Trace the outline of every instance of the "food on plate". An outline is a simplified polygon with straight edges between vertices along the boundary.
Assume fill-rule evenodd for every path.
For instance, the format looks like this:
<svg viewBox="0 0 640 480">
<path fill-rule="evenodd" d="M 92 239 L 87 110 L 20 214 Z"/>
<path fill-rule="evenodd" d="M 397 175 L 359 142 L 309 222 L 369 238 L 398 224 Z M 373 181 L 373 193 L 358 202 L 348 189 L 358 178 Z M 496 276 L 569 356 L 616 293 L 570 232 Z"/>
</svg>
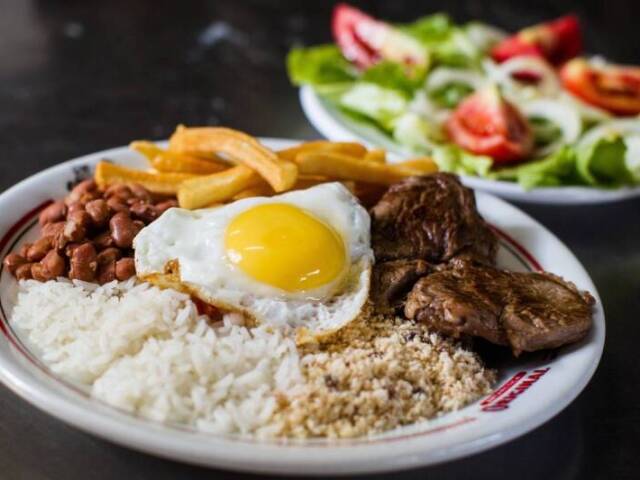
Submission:
<svg viewBox="0 0 640 480">
<path fill-rule="evenodd" d="M 260 174 L 273 188 L 277 193 L 290 189 L 294 184 L 297 177 L 297 170 L 294 164 L 280 158 L 273 152 L 262 145 L 259 141 L 247 134 L 228 128 L 216 127 L 187 128 L 180 126 L 170 139 L 170 150 L 186 154 L 198 156 L 208 156 L 222 154 L 229 157 L 229 159 L 245 165 Z"/>
<path fill-rule="evenodd" d="M 39 216 L 41 235 L 36 241 L 22 245 L 20 252 L 12 252 L 4 258 L 4 265 L 18 280 L 33 279 L 46 282 L 61 277 L 103 284 L 116 280 L 125 280 L 135 275 L 132 245 L 134 238 L 143 227 L 151 222 L 167 209 L 178 205 L 173 199 L 153 198 L 149 191 L 138 184 L 127 185 L 115 184 L 103 190 L 92 180 L 85 180 L 74 187 L 66 198 L 52 203 L 42 210 Z"/>
<path fill-rule="evenodd" d="M 193 178 L 194 174 L 169 172 L 147 172 L 129 168 L 114 164 L 106 161 L 102 161 L 96 166 L 95 177 L 96 183 L 102 188 L 106 188 L 112 185 L 135 183 L 142 186 L 151 192 L 165 195 L 176 194 L 181 183 L 188 179 Z"/>
<path fill-rule="evenodd" d="M 493 267 L 463 260 L 455 262 L 449 267 L 420 279 L 411 290 L 406 300 L 405 313 L 407 317 L 424 323 L 436 331 L 455 337 L 466 335 L 481 337 L 493 343 L 509 346 L 516 356 L 525 351 L 533 351 L 558 347 L 584 338 L 591 328 L 591 311 L 594 300 L 588 293 L 578 291 L 575 286 L 549 273 L 521 273 L 501 271 Z"/>
<path fill-rule="evenodd" d="M 594 63 L 582 58 L 575 58 L 563 66 L 560 72 L 561 79 L 565 88 L 588 103 L 604 109 L 614 114 L 625 115 L 636 115 L 640 113 L 640 67 Z"/>
<path fill-rule="evenodd" d="M 441 263 L 463 254 L 489 264 L 494 262 L 497 249 L 497 241 L 493 233 L 477 211 L 473 194 L 468 188 L 462 186 L 454 175 L 442 173 L 421 177 L 414 177 L 393 185 L 370 211 L 372 220 L 372 243 L 377 264 L 388 261 L 420 259 L 432 263 Z"/>
<path fill-rule="evenodd" d="M 576 185 L 604 188 L 616 188 L 640 183 L 640 162 L 636 161 L 637 134 L 615 131 L 603 141 L 619 141 L 622 147 L 600 157 L 600 139 L 594 140 L 591 132 L 617 124 L 616 115 L 630 116 L 640 114 L 640 68 L 610 64 L 600 58 L 582 58 L 582 34 L 577 16 L 569 15 L 527 28 L 509 37 L 495 28 L 476 22 L 458 26 L 445 14 L 434 14 L 406 24 L 392 24 L 375 18 L 351 6 L 340 4 L 334 10 L 332 29 L 336 44 L 292 49 L 286 61 L 292 84 L 310 86 L 348 125 L 383 134 L 375 136 L 401 156 L 416 155 L 430 156 L 441 171 L 518 183 L 524 188 Z M 633 117 L 632 122 L 640 127 L 640 120 Z"/>
<path fill-rule="evenodd" d="M 571 14 L 545 23 L 526 28 L 515 34 L 501 41 L 491 49 L 491 55 L 496 62 L 503 62 L 513 57 L 524 56 L 539 56 L 546 59 L 552 64 L 560 64 L 575 57 L 581 53 L 583 46 L 582 35 L 579 20 L 576 16 Z"/>
<path fill-rule="evenodd" d="M 325 335 L 346 325 L 358 315 L 368 295 L 370 273 L 373 260 L 369 239 L 369 216 L 350 192 L 337 182 L 266 198 L 248 198 L 211 210 L 192 211 L 172 209 L 138 234 L 134 242 L 136 267 L 140 279 L 186 291 L 207 303 L 226 310 L 240 311 L 261 324 L 300 326 L 314 336 Z"/>
<path fill-rule="evenodd" d="M 429 419 L 464 406 L 490 393 L 498 374 L 485 366 L 472 341 L 479 336 L 518 355 L 581 341 L 591 328 L 593 297 L 551 273 L 510 272 L 497 267 L 498 238 L 476 209 L 473 192 L 463 186 L 455 175 L 438 172 L 430 158 L 421 157 L 392 165 L 386 164 L 386 152 L 354 143 L 314 141 L 273 153 L 250 136 L 225 129 L 179 129 L 167 148 L 136 141 L 131 146 L 166 172 L 147 172 L 100 161 L 93 180 L 85 180 L 39 213 L 40 239 L 7 254 L 2 265 L 19 281 L 10 321 L 52 371 L 109 404 L 142 417 L 216 434 L 243 434 L 257 437 L 338 438 L 371 435 Z M 606 156 L 617 150 L 605 131 L 595 134 Z M 632 126 L 619 124 L 620 131 L 634 131 Z M 603 174 L 585 167 L 585 175 Z"/>
<path fill-rule="evenodd" d="M 450 174 L 439 174 L 408 179 L 391 187 L 372 210 L 372 241 L 376 259 L 372 289 L 374 302 L 384 309 L 402 310 L 407 318 L 421 322 L 437 332 L 457 338 L 464 336 L 480 337 L 496 344 L 510 346 L 516 357 L 523 352 L 557 347 L 583 339 L 591 328 L 593 299 L 589 293 L 579 291 L 573 284 L 549 273 L 521 273 L 504 271 L 494 267 L 497 242 L 494 233 L 476 211 L 473 195 Z M 396 242 L 395 250 L 390 240 Z"/>
</svg>

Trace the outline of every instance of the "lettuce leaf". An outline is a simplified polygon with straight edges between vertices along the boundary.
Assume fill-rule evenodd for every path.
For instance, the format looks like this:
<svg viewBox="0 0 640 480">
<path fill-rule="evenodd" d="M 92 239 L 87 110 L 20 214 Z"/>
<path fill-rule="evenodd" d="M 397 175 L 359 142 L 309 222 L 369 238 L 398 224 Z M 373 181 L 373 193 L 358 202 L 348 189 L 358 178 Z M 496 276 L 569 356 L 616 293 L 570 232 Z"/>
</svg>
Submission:
<svg viewBox="0 0 640 480">
<path fill-rule="evenodd" d="M 403 94 L 394 89 L 384 88 L 374 83 L 359 82 L 342 94 L 339 101 L 339 106 L 349 111 L 357 113 L 375 121 L 382 128 L 387 131 L 392 129 L 394 119 L 404 113 L 407 109 L 408 102 Z"/>
<path fill-rule="evenodd" d="M 627 147 L 626 146 L 624 140 L 621 136 L 615 135 L 614 136 L 604 137 L 589 145 L 580 149 L 577 153 L 577 163 L 576 161 L 577 172 L 580 178 L 590 185 L 612 186 L 633 183 L 633 177 L 626 164 L 625 157 Z"/>
<path fill-rule="evenodd" d="M 294 48 L 288 53 L 286 61 L 288 73 L 292 83 L 299 86 L 307 84 L 314 86 L 352 82 L 355 78 L 355 74 L 351 65 L 342 55 L 338 47 L 334 45 L 321 45 L 316 47 L 304 48 Z"/>
<path fill-rule="evenodd" d="M 453 109 L 466 97 L 474 91 L 472 87 L 467 84 L 460 82 L 454 82 L 443 86 L 429 93 L 429 96 L 440 106 L 446 108 Z"/>
<path fill-rule="evenodd" d="M 411 98 L 415 90 L 421 87 L 424 81 L 426 71 L 422 70 L 417 70 L 410 73 L 406 71 L 406 67 L 397 63 L 386 61 L 382 61 L 367 69 L 363 74 L 361 78 L 362 81 L 375 84 L 388 89 L 394 89 L 404 94 L 407 98 Z"/>
<path fill-rule="evenodd" d="M 462 175 L 475 175 L 485 177 L 489 174 L 493 161 L 490 157 L 486 156 L 477 155 L 467 152 L 459 147 L 454 145 L 434 146 L 432 153 L 433 159 L 438 166 L 439 170 Z"/>
<path fill-rule="evenodd" d="M 566 146 L 561 148 L 549 156 L 539 160 L 530 161 L 517 166 L 505 168 L 492 172 L 491 177 L 503 180 L 517 181 L 525 190 L 529 190 L 535 187 L 546 186 L 556 186 L 576 183 L 575 173 L 576 163 L 576 152 L 571 146 Z"/>
</svg>

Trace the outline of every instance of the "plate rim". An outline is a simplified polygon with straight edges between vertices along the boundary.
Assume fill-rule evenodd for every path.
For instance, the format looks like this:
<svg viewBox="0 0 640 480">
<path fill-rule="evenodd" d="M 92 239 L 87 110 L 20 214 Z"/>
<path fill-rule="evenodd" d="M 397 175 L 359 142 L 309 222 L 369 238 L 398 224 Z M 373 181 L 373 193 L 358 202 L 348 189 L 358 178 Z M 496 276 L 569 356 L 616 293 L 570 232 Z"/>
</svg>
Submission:
<svg viewBox="0 0 640 480">
<path fill-rule="evenodd" d="M 386 462 L 371 462 L 370 449 L 384 454 L 379 445 L 362 444 L 345 446 L 339 445 L 322 447 L 322 456 L 313 456 L 314 447 L 290 445 L 260 444 L 260 453 L 248 463 L 242 451 L 230 455 L 231 451 L 244 443 L 241 439 L 230 444 L 229 438 L 206 436 L 211 450 L 221 449 L 223 453 L 206 458 L 189 453 L 187 441 L 183 442 L 182 449 L 172 450 L 167 448 L 161 435 L 156 436 L 149 434 L 158 428 L 141 418 L 119 423 L 117 414 L 100 408 L 78 411 L 66 395 L 54 392 L 22 366 L 0 355 L 0 380 L 19 396 L 46 413 L 87 432 L 116 443 L 159 456 L 206 466 L 263 473 L 308 474 L 336 473 L 340 474 L 381 472 L 437 464 L 484 451 L 514 439 L 547 422 L 570 404 L 587 385 L 598 366 L 603 350 L 606 327 L 600 298 L 593 282 L 580 262 L 561 240 L 525 212 L 490 194 L 477 192 L 478 198 L 519 216 L 534 226 L 549 240 L 554 241 L 559 249 L 572 261 L 586 284 L 581 287 L 590 289 L 600 307 L 595 321 L 602 323 L 594 339 L 595 354 L 589 368 L 583 371 L 580 378 L 563 397 L 542 414 L 527 417 L 525 421 L 504 431 L 468 440 L 448 448 L 435 448 L 425 454 L 421 440 L 408 440 L 405 444 L 411 448 L 392 460 L 382 457 Z M 129 149 L 123 146 L 88 154 L 50 167 L 27 178 L 0 194 L 0 207 L 31 184 L 35 184 L 50 175 L 79 164 L 84 164 L 109 155 L 121 154 Z M 264 138 L 265 142 L 284 146 L 295 141 L 286 139 Z M 186 434 L 192 440 L 199 436 L 191 432 Z M 173 440 L 180 435 L 172 431 Z M 86 401 L 91 406 L 96 402 Z M 0 236 L 5 234 L 4 227 Z"/>
<path fill-rule="evenodd" d="M 557 205 L 561 204 L 570 205 L 603 204 L 633 199 L 640 196 L 640 185 L 622 187 L 615 189 L 606 189 L 591 187 L 575 186 L 553 187 L 539 187 L 526 191 L 518 183 L 499 180 L 492 180 L 470 175 L 459 175 L 464 184 L 470 187 L 515 201 L 531 203 Z M 372 147 L 376 145 L 348 124 L 340 121 L 334 112 L 335 108 L 331 106 L 309 85 L 303 85 L 299 90 L 299 100 L 303 111 L 308 121 L 324 136 L 330 140 L 337 141 L 357 141 Z M 400 158 L 410 156 L 393 145 L 393 141 L 382 146 Z"/>
</svg>

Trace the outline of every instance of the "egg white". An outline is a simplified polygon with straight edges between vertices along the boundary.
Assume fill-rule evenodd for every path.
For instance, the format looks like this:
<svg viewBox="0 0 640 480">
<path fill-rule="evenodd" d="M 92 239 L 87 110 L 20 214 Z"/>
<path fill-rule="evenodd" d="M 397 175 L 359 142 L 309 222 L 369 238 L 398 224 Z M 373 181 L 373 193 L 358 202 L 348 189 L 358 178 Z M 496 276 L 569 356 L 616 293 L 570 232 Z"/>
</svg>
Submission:
<svg viewBox="0 0 640 480">
<path fill-rule="evenodd" d="M 137 275 L 143 279 L 164 273 L 167 263 L 177 260 L 179 264 L 180 283 L 202 300 L 225 309 L 243 311 L 258 322 L 281 326 L 304 327 L 315 336 L 324 334 L 342 327 L 358 315 L 368 295 L 373 254 L 370 244 L 370 217 L 355 197 L 341 183 L 327 183 L 304 190 L 290 192 L 277 196 L 248 198 L 217 208 L 192 211 L 175 208 L 169 210 L 139 233 L 134 240 Z M 270 203 L 287 203 L 301 208 L 334 228 L 344 241 L 347 256 L 346 265 L 343 275 L 318 288 L 301 292 L 289 292 L 253 279 L 228 259 L 225 247 L 225 231 L 229 223 L 239 214 L 253 207 Z"/>
</svg>

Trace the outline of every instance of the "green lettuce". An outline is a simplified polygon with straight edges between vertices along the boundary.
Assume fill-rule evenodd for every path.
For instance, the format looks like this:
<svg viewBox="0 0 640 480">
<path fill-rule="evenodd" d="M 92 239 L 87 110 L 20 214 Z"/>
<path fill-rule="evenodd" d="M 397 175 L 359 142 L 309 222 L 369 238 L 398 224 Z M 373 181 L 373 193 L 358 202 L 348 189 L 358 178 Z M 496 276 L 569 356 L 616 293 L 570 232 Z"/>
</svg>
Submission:
<svg viewBox="0 0 640 480">
<path fill-rule="evenodd" d="M 291 50 L 287 56 L 286 64 L 289 76 L 292 83 L 299 86 L 306 84 L 316 86 L 324 86 L 332 84 L 339 84 L 353 81 L 355 77 L 353 68 L 350 64 L 343 56 L 337 46 L 333 45 L 321 45 L 316 47 L 304 48 L 295 48 Z"/>
<path fill-rule="evenodd" d="M 477 155 L 467 152 L 459 147 L 454 145 L 445 145 L 432 148 L 432 153 L 433 159 L 440 170 L 461 175 L 475 175 L 485 177 L 489 174 L 493 161 L 490 157 L 486 156 Z"/>
<path fill-rule="evenodd" d="M 567 184 L 575 184 L 576 152 L 572 147 L 564 146 L 549 156 L 538 160 L 531 161 L 512 167 L 504 168 L 491 173 L 492 178 L 504 180 L 516 181 L 526 190 L 542 186 L 557 186 Z"/>
<path fill-rule="evenodd" d="M 445 85 L 429 93 L 430 98 L 436 102 L 440 106 L 446 108 L 453 109 L 466 97 L 474 91 L 470 85 L 459 82 L 454 82 Z"/>
<path fill-rule="evenodd" d="M 414 91 L 422 86 L 426 73 L 424 70 L 416 70 L 409 73 L 403 65 L 397 63 L 386 61 L 382 61 L 372 66 L 365 71 L 360 79 L 361 81 L 375 84 L 388 89 L 393 89 L 403 93 L 408 98 L 412 97 Z"/>
<path fill-rule="evenodd" d="M 347 111 L 354 112 L 375 121 L 380 127 L 387 131 L 392 129 L 394 119 L 403 114 L 407 109 L 408 102 L 405 96 L 397 90 L 382 87 L 374 83 L 359 82 L 342 94 L 339 100 L 339 106 Z"/>
<path fill-rule="evenodd" d="M 623 138 L 617 135 L 604 137 L 595 142 L 580 149 L 577 153 L 577 159 L 576 164 L 578 176 L 586 183 L 590 185 L 612 186 L 633 183 L 633 176 L 626 164 L 625 157 L 627 147 L 626 146 Z"/>
</svg>

